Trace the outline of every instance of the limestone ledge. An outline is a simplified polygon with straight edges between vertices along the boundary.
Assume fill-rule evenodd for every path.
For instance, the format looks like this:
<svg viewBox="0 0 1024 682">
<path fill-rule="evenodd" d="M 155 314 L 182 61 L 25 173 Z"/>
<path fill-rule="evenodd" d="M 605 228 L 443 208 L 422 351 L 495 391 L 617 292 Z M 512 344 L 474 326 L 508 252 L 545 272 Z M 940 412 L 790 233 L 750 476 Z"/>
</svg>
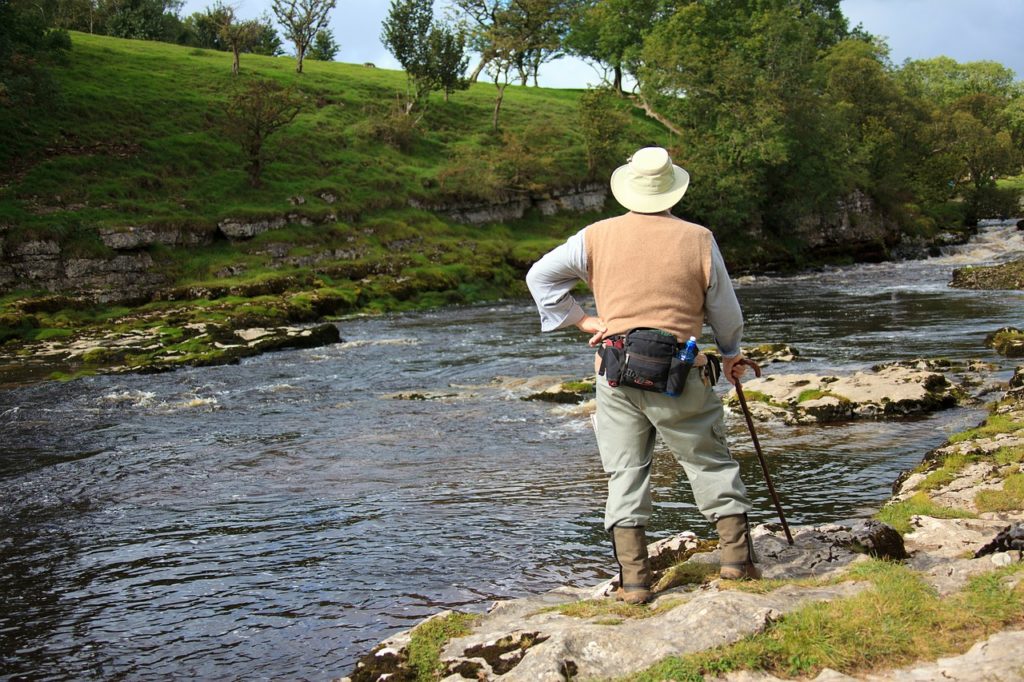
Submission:
<svg viewBox="0 0 1024 682">
<path fill-rule="evenodd" d="M 765 579 L 836 578 L 826 586 L 784 585 L 762 595 L 731 590 L 713 577 L 718 565 L 718 549 L 687 531 L 649 545 L 656 583 L 650 618 L 576 617 L 558 608 L 580 600 L 607 599 L 616 586 L 614 579 L 589 587 L 562 587 L 540 595 L 498 602 L 472 626 L 469 634 L 448 641 L 440 653 L 445 682 L 465 680 L 544 681 L 615 679 L 647 668 L 669 656 L 687 654 L 729 644 L 767 629 L 782 616 L 807 604 L 850 597 L 867 588 L 867 584 L 841 578 L 848 567 L 870 556 L 904 561 L 942 596 L 960 592 L 973 577 L 1024 559 L 1024 510 L 981 513 L 972 518 L 910 517 L 910 532 L 903 536 L 881 522 L 867 519 L 792 528 L 795 544 L 788 545 L 778 524 L 759 524 L 751 534 Z M 977 643 L 964 654 L 893 670 L 874 670 L 857 678 L 825 668 L 815 680 L 1019 680 L 1024 669 L 1024 631 L 1007 629 Z M 1012 425 L 995 434 L 980 430 L 965 441 L 947 444 L 926 455 L 925 465 L 952 453 L 990 453 L 1004 447 L 1024 447 L 1024 383 L 1024 367 L 1017 368 L 1005 396 L 991 413 Z M 345 682 L 416 679 L 408 661 L 412 629 L 389 637 L 360 660 Z M 1018 462 L 1014 471 L 990 472 L 979 479 L 968 466 L 944 485 L 928 491 L 939 506 L 971 510 L 970 500 L 982 485 L 998 488 L 1009 474 L 1024 469 Z M 927 470 L 898 481 L 892 502 L 897 502 L 921 490 Z M 740 671 L 720 679 L 730 682 L 773 681 L 778 678 L 760 672 Z M 690 566 L 688 574 L 699 578 L 673 582 L 679 566 Z"/>
<path fill-rule="evenodd" d="M 992 368 L 982 363 L 967 363 L 956 366 L 944 361 L 914 360 L 881 365 L 849 375 L 821 375 L 802 373 L 769 375 L 744 381 L 742 385 L 747 404 L 754 419 L 762 421 L 776 420 L 791 424 L 805 424 L 844 421 L 859 419 L 893 419 L 917 416 L 952 407 L 973 400 L 968 389 L 982 384 L 977 378 Z M 734 407 L 740 403 L 734 389 L 726 399 Z M 982 392 L 990 389 L 983 386 Z"/>
</svg>

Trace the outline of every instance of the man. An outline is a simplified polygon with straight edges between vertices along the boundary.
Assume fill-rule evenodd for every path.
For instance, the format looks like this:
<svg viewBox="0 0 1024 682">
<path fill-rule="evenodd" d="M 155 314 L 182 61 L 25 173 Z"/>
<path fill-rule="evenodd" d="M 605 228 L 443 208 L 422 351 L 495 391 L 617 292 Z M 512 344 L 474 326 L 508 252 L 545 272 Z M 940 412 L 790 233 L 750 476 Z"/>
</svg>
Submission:
<svg viewBox="0 0 1024 682">
<path fill-rule="evenodd" d="M 596 435 L 603 466 L 609 477 L 605 521 L 620 568 L 620 586 L 616 597 L 630 603 L 643 603 L 651 599 L 651 574 L 644 531 L 652 512 L 650 477 L 655 435 L 659 434 L 687 473 L 699 510 L 715 525 L 720 538 L 722 579 L 760 579 L 750 541 L 747 517 L 751 505 L 725 441 L 723 405 L 705 378 L 711 373 L 706 366 L 688 373 L 681 395 L 676 397 L 649 389 L 658 382 L 622 380 L 612 366 L 631 330 L 641 330 L 670 339 L 670 354 L 692 336 L 699 339 L 706 318 L 724 361 L 724 374 L 734 385 L 745 373 L 740 346 L 743 324 L 742 314 L 717 245 L 709 229 L 676 218 L 668 211 L 681 199 L 689 184 L 688 172 L 673 164 L 666 149 L 651 147 L 638 150 L 627 163 L 611 174 L 612 195 L 630 212 L 588 226 L 533 264 L 526 281 L 539 309 L 543 332 L 573 326 L 590 335 L 589 343 L 606 363 L 597 379 Z M 588 283 L 594 293 L 597 316 L 587 314 L 569 293 L 579 279 Z M 704 365 L 707 359 L 701 353 L 694 365 Z"/>
</svg>

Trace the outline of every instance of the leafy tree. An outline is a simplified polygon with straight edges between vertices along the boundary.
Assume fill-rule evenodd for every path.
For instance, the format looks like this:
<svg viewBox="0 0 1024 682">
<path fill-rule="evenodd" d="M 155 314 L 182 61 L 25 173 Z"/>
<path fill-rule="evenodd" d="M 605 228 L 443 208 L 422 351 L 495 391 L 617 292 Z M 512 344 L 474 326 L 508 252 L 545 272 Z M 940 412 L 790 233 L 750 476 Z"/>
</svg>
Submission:
<svg viewBox="0 0 1024 682">
<path fill-rule="evenodd" d="M 106 35 L 124 38 L 176 42 L 182 30 L 182 23 L 177 16 L 185 0 L 100 0 L 99 10 Z"/>
<path fill-rule="evenodd" d="M 510 72 L 515 62 L 513 53 L 504 49 L 500 44 L 495 44 L 490 58 L 485 67 L 496 88 L 496 94 L 492 120 L 492 131 L 497 133 L 499 129 L 500 113 L 505 92 L 510 82 Z"/>
<path fill-rule="evenodd" d="M 227 131 L 241 146 L 247 158 L 246 169 L 250 185 L 258 188 L 261 184 L 261 176 L 264 165 L 263 149 L 267 138 L 293 121 L 302 109 L 303 101 L 299 94 L 271 80 L 257 79 L 248 82 L 231 95 L 227 109 Z"/>
<path fill-rule="evenodd" d="M 61 57 L 71 48 L 70 39 L 66 31 L 49 29 L 45 16 L 34 4 L 20 0 L 0 0 L 0 107 L 24 107 L 52 100 L 56 93 L 56 88 L 45 65 Z"/>
<path fill-rule="evenodd" d="M 250 50 L 258 41 L 262 28 L 260 21 L 250 20 L 238 22 L 234 20 L 233 11 L 229 10 L 226 22 L 220 26 L 219 37 L 222 42 L 233 54 L 232 73 L 236 75 L 239 73 L 239 57 L 241 52 Z"/>
<path fill-rule="evenodd" d="M 465 37 L 464 32 L 433 22 L 432 0 L 392 0 L 389 13 L 382 25 L 381 41 L 401 64 L 407 75 L 406 105 L 405 110 L 407 114 L 424 103 L 431 90 L 444 89 L 446 102 L 450 92 L 463 86 L 462 77 L 468 60 L 465 55 Z"/>
<path fill-rule="evenodd" d="M 640 103 L 679 135 L 682 145 L 674 155 L 704 180 L 693 188 L 689 204 L 706 220 L 724 229 L 738 230 L 761 225 L 784 227 L 790 198 L 784 190 L 809 151 L 799 143 L 808 121 L 813 122 L 818 105 L 816 75 L 822 53 L 846 35 L 846 25 L 836 0 L 737 0 L 733 2 L 686 3 L 653 27 L 645 38 L 637 71 Z"/>
<path fill-rule="evenodd" d="M 589 0 L 571 17 L 570 26 L 565 42 L 567 49 L 573 54 L 605 65 L 611 73 L 611 86 L 617 92 L 622 92 L 624 75 L 636 73 L 643 41 L 660 17 L 661 0 Z"/>
<path fill-rule="evenodd" d="M 449 101 L 450 92 L 468 88 L 470 82 L 464 77 L 468 64 L 469 57 L 466 53 L 466 37 L 463 30 L 435 23 L 429 37 L 429 61 L 434 88 L 443 90 L 445 102 Z"/>
<path fill-rule="evenodd" d="M 333 61 L 340 49 L 340 45 L 336 43 L 332 33 L 329 29 L 322 29 L 316 34 L 313 44 L 309 49 L 308 56 L 310 59 L 322 61 Z"/>
<path fill-rule="evenodd" d="M 277 32 L 269 15 L 265 13 L 259 17 L 260 30 L 256 41 L 251 48 L 252 53 L 267 56 L 279 56 L 284 54 L 281 40 Z"/>
<path fill-rule="evenodd" d="M 561 55 L 561 39 L 568 30 L 569 21 L 580 0 L 452 0 L 452 6 L 469 21 L 469 46 L 481 55 L 481 61 L 468 79 L 474 83 L 491 60 L 499 57 L 509 61 L 525 86 L 528 77 L 532 75 L 535 82 L 540 65 Z"/>
<path fill-rule="evenodd" d="M 76 30 L 91 33 L 101 30 L 98 25 L 99 19 L 99 5 L 98 0 L 58 0 L 54 5 L 52 21 L 53 26 L 70 30 Z"/>
<path fill-rule="evenodd" d="M 1010 100 L 1019 93 L 1019 85 L 1015 82 L 1014 71 L 993 61 L 979 61 L 960 64 L 946 55 L 930 59 L 909 61 L 903 65 L 899 71 L 900 81 L 912 92 L 939 106 L 950 105 L 965 96 L 984 93 Z"/>
<path fill-rule="evenodd" d="M 226 51 L 228 47 L 224 44 L 221 35 L 221 28 L 233 21 L 233 10 L 218 1 L 201 12 L 195 12 L 184 20 L 184 24 L 187 36 L 186 40 L 187 44 L 207 49 Z"/>
<path fill-rule="evenodd" d="M 995 182 L 999 177 L 1019 173 L 1022 161 L 1021 132 L 1014 114 L 1019 111 L 1024 97 L 1012 71 L 995 62 L 974 62 L 961 64 L 947 57 L 906 62 L 896 75 L 899 82 L 928 112 L 930 123 L 921 129 L 926 149 L 915 171 L 916 189 L 932 203 L 960 200 L 965 222 L 972 224 L 980 217 L 993 211 L 998 204 L 1012 204 L 1017 200 L 1013 195 L 1001 198 Z"/>
<path fill-rule="evenodd" d="M 273 0 L 272 10 L 278 21 L 283 26 L 285 38 L 294 43 L 297 62 L 295 71 L 302 73 L 303 60 L 317 33 L 326 26 L 330 11 L 335 8 L 336 0 Z"/>
<path fill-rule="evenodd" d="M 410 113 L 417 103 L 422 101 L 433 86 L 430 69 L 429 35 L 433 20 L 433 0 L 392 0 L 388 14 L 383 23 L 380 37 L 381 41 L 397 60 L 407 74 L 406 113 Z"/>
<path fill-rule="evenodd" d="M 588 172 L 591 178 L 603 177 L 609 171 L 620 163 L 623 157 L 624 135 L 630 124 L 629 116 L 621 109 L 624 105 L 618 96 L 618 91 L 605 88 L 589 89 L 581 95 L 578 107 L 579 130 L 583 137 L 586 150 Z"/>
</svg>

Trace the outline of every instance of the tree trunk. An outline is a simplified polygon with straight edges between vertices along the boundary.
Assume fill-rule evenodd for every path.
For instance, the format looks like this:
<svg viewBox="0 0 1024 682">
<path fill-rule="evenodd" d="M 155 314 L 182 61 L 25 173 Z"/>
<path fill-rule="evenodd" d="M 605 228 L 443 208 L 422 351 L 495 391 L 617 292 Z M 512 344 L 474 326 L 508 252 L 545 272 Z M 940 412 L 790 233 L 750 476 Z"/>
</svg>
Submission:
<svg viewBox="0 0 1024 682">
<path fill-rule="evenodd" d="M 636 106 L 640 108 L 646 113 L 648 117 L 652 118 L 661 124 L 671 132 L 680 137 L 684 137 L 683 131 L 663 115 L 653 109 L 647 101 L 641 95 L 637 95 L 631 98 Z"/>
<path fill-rule="evenodd" d="M 476 83 L 480 75 L 490 60 L 489 58 L 483 57 L 480 62 L 476 67 L 469 77 L 469 83 Z"/>
<path fill-rule="evenodd" d="M 306 46 L 297 44 L 296 49 L 297 60 L 296 71 L 298 73 L 303 73 L 303 63 L 304 55 L 306 50 Z"/>
<path fill-rule="evenodd" d="M 493 114 L 493 131 L 498 133 L 499 127 L 499 117 L 505 88 L 507 87 L 507 83 L 502 85 L 495 83 L 498 90 L 498 94 L 495 101 L 495 106 Z"/>
<path fill-rule="evenodd" d="M 239 72 L 239 57 L 240 51 L 237 45 L 233 47 L 233 58 L 232 71 L 233 75 L 237 76 Z"/>
<path fill-rule="evenodd" d="M 613 88 L 620 97 L 623 95 L 622 85 L 623 79 L 623 73 L 621 64 L 614 65 Z"/>
</svg>

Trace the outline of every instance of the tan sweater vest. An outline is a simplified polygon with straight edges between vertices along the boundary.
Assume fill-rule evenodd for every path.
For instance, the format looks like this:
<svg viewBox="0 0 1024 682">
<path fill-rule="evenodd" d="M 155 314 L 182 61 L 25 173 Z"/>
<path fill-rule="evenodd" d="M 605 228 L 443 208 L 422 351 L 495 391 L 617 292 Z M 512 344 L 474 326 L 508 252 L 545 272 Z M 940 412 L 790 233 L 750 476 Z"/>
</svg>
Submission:
<svg viewBox="0 0 1024 682">
<path fill-rule="evenodd" d="M 684 221 L 666 213 L 650 215 L 631 213 L 592 224 L 584 232 L 590 285 L 595 296 L 597 311 L 608 327 L 607 335 L 617 335 L 638 327 L 652 327 L 672 332 L 681 343 L 691 336 L 700 338 L 704 317 L 704 303 L 711 271 L 712 233 L 704 227 Z"/>
</svg>

